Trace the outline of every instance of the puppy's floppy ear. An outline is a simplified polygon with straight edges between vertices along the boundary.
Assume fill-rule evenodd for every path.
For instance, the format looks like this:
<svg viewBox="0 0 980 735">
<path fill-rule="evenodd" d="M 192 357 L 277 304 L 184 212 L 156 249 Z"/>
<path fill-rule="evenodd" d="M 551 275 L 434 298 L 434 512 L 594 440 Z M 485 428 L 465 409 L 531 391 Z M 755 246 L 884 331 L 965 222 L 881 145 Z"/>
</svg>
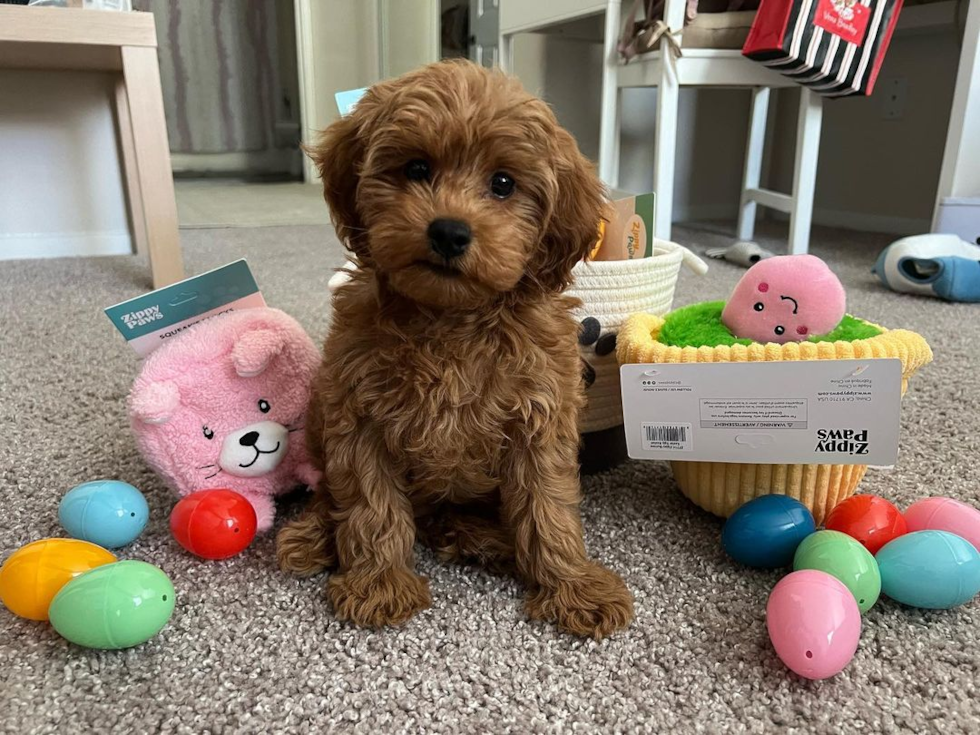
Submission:
<svg viewBox="0 0 980 735">
<path fill-rule="evenodd" d="M 557 128 L 554 134 L 553 167 L 556 180 L 557 192 L 539 252 L 534 260 L 534 279 L 547 291 L 561 291 L 569 285 L 573 266 L 586 257 L 597 240 L 600 221 L 603 217 L 605 204 L 604 188 L 591 163 L 581 154 L 573 137 L 562 128 Z"/>
<path fill-rule="evenodd" d="M 316 142 L 303 148 L 316 165 L 323 183 L 324 198 L 329 206 L 333 222 L 340 240 L 360 258 L 367 254 L 364 227 L 356 210 L 357 190 L 364 150 L 361 138 L 363 118 L 355 109 L 353 113 L 336 121 L 320 133 Z"/>
</svg>

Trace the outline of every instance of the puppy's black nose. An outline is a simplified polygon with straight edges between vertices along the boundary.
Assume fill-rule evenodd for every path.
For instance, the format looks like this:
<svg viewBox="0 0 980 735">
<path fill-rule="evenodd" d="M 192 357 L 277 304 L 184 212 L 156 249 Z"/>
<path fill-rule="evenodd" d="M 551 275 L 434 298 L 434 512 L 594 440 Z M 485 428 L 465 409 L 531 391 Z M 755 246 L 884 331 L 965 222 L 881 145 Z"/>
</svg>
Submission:
<svg viewBox="0 0 980 735">
<path fill-rule="evenodd" d="M 447 261 L 461 256 L 467 249 L 471 242 L 472 236 L 470 228 L 465 222 L 451 219 L 436 219 L 430 223 L 427 232 L 432 250 Z"/>
<path fill-rule="evenodd" d="M 240 445 L 245 446 L 254 446 L 257 442 L 259 438 L 259 433 L 255 431 L 251 431 L 242 436 L 239 440 Z"/>
</svg>

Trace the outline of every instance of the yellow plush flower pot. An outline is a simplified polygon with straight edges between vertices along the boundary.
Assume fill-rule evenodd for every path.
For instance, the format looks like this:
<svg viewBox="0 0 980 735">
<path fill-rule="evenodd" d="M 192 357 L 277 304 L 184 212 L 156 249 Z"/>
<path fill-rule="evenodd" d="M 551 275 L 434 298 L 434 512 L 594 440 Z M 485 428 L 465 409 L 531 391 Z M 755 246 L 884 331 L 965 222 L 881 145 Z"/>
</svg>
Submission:
<svg viewBox="0 0 980 735">
<path fill-rule="evenodd" d="M 664 344 L 658 340 L 665 319 L 649 314 L 635 314 L 628 319 L 618 336 L 617 355 L 620 364 L 783 361 L 849 359 L 898 358 L 902 364 L 902 394 L 907 390 L 908 381 L 918 369 L 931 361 L 933 352 L 919 334 L 906 330 L 882 330 L 877 336 L 851 341 L 792 342 L 787 344 L 759 343 L 693 347 L 681 347 Z M 726 518 L 743 504 L 756 497 L 767 494 L 783 494 L 796 498 L 810 509 L 819 523 L 834 506 L 854 493 L 867 469 L 867 465 L 766 464 L 672 461 L 671 466 L 675 479 L 684 495 L 704 509 Z"/>
</svg>

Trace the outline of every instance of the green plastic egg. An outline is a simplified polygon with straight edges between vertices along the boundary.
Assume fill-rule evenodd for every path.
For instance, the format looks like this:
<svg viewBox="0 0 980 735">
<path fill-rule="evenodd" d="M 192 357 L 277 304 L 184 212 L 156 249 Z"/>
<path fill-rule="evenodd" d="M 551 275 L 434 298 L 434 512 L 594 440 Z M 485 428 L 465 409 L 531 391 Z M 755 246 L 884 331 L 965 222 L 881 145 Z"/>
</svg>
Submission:
<svg viewBox="0 0 980 735">
<path fill-rule="evenodd" d="M 854 596 L 862 613 L 866 612 L 876 603 L 881 591 L 881 579 L 877 563 L 873 555 L 860 543 L 848 535 L 836 531 L 824 530 L 810 535 L 801 542 L 795 554 L 793 566 L 794 571 L 805 570 L 817 570 L 827 573 L 841 581 Z"/>
<path fill-rule="evenodd" d="M 144 562 L 130 560 L 109 564 L 79 575 L 63 587 L 51 603 L 49 617 L 51 624 L 61 636 L 80 646 L 99 649 L 121 649 L 141 644 L 156 635 L 169 621 L 175 606 L 175 591 L 169 578 L 161 569 Z"/>
</svg>

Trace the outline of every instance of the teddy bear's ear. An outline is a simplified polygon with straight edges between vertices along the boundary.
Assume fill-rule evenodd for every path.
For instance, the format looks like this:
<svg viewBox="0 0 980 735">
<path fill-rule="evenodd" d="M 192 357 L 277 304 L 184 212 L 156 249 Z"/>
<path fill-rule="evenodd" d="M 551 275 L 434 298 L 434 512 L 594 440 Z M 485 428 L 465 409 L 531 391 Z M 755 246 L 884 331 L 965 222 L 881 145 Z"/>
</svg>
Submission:
<svg viewBox="0 0 980 735">
<path fill-rule="evenodd" d="M 171 380 L 134 386 L 130 396 L 130 412 L 134 417 L 147 424 L 163 424 L 169 420 L 180 403 L 180 395 L 178 386 Z"/>
<path fill-rule="evenodd" d="M 256 377 L 261 374 L 282 351 L 286 342 L 284 335 L 278 331 L 267 329 L 258 329 L 244 333 L 239 338 L 232 349 L 231 358 L 237 374 L 241 377 L 246 378 Z"/>
</svg>

